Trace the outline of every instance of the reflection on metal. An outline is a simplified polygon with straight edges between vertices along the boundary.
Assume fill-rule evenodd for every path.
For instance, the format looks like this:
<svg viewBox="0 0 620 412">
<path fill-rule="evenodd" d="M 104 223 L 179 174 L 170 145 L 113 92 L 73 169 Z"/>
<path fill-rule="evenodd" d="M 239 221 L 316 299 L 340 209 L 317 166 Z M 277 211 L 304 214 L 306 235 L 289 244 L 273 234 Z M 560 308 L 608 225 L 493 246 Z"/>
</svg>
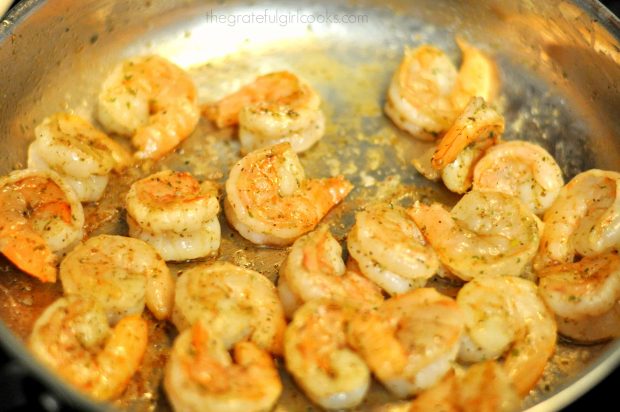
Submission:
<svg viewBox="0 0 620 412">
<path fill-rule="evenodd" d="M 430 42 L 447 51 L 456 62 L 460 56 L 453 37 L 457 33 L 496 57 L 501 69 L 502 89 L 499 105 L 506 118 L 506 138 L 532 140 L 542 145 L 556 157 L 567 179 L 590 167 L 617 169 L 620 162 L 620 73 L 619 52 L 620 24 L 596 2 L 563 0 L 507 2 L 499 0 L 464 2 L 456 0 L 310 1 L 298 2 L 282 0 L 263 6 L 259 2 L 182 0 L 137 2 L 130 0 L 41 1 L 25 0 L 13 9 L 0 25 L 0 174 L 25 165 L 27 143 L 33 139 L 33 127 L 53 112 L 69 110 L 91 119 L 100 82 L 117 61 L 136 54 L 158 53 L 189 69 L 199 87 L 201 101 L 215 100 L 258 74 L 278 69 L 292 69 L 320 92 L 329 121 L 323 141 L 300 157 L 309 176 L 343 174 L 357 186 L 343 207 L 329 217 L 335 235 L 342 240 L 350 226 L 355 209 L 371 199 L 388 198 L 407 203 L 420 198 L 434 198 L 450 205 L 456 198 L 418 176 L 410 162 L 414 155 L 427 149 L 427 144 L 416 142 L 394 128 L 381 112 L 389 79 L 401 56 L 403 46 Z M 562 343 L 539 388 L 525 403 L 534 410 L 557 410 L 591 388 L 620 362 L 620 341 L 609 344 L 583 348 Z M 0 275 L 0 286 L 14 297 L 15 305 L 0 302 L 0 335 L 4 344 L 56 390 L 75 400 L 80 410 L 89 404 L 35 363 L 19 342 L 28 332 L 28 320 L 61 290 L 58 285 L 41 291 L 36 283 L 10 271 Z M 238 157 L 238 144 L 229 131 L 217 131 L 203 121 L 198 129 L 164 165 L 223 182 L 231 165 Z M 222 258 L 257 269 L 274 279 L 285 251 L 253 248 L 224 225 Z M 288 378 L 289 394 L 282 399 L 279 410 L 298 410 L 304 402 Z M 365 407 L 369 408 L 390 397 L 378 385 L 374 385 Z M 126 228 L 117 213 L 106 229 L 123 232 Z M 157 392 L 139 394 L 134 406 L 148 405 Z M 116 210 L 125 183 L 121 181 L 109 207 Z M 23 312 L 22 320 L 10 315 L 17 308 Z M 30 296 L 30 306 L 20 303 L 23 296 Z M 157 408 L 164 411 L 169 407 L 162 401 Z M 10 324 L 18 339 L 4 326 Z"/>
</svg>

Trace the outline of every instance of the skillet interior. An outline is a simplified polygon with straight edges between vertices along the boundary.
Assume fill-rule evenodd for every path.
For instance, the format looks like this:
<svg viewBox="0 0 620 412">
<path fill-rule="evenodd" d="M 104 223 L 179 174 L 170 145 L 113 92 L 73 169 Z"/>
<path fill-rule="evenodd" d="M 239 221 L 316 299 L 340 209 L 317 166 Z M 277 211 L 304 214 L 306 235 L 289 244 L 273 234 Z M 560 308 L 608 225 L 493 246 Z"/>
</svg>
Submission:
<svg viewBox="0 0 620 412">
<path fill-rule="evenodd" d="M 427 147 L 396 130 L 381 112 L 389 77 L 400 59 L 403 46 L 430 42 L 447 51 L 457 62 L 458 52 L 452 38 L 458 33 L 493 54 L 501 67 L 502 89 L 500 104 L 506 118 L 506 139 L 526 139 L 541 144 L 557 158 L 567 180 L 580 171 L 595 167 L 617 170 L 620 158 L 619 81 L 618 22 L 591 3 L 553 2 L 511 5 L 487 0 L 466 5 L 456 1 L 312 2 L 271 2 L 268 7 L 240 2 L 158 1 L 28 1 L 22 3 L 0 26 L 0 104 L 0 174 L 25 165 L 27 143 L 33 139 L 33 128 L 47 115 L 68 109 L 90 119 L 101 80 L 117 61 L 137 54 L 158 53 L 189 69 L 199 87 L 202 101 L 214 99 L 259 72 L 290 68 L 308 80 L 321 94 L 329 121 L 325 138 L 301 158 L 309 177 L 342 173 L 357 186 L 346 203 L 328 216 L 337 236 L 344 239 L 356 208 L 377 197 L 396 198 L 405 204 L 419 198 L 436 199 L 450 205 L 458 198 L 418 176 L 410 164 L 411 157 Z M 532 406 L 546 399 L 567 402 L 592 385 L 615 365 L 620 357 L 617 343 L 584 347 L 562 343 L 539 388 L 523 405 Z M 42 285 L 17 272 L 0 256 L 0 290 L 5 296 L 0 304 L 0 316 L 18 338 L 5 337 L 11 347 L 26 337 L 35 318 L 61 292 L 60 285 Z M 196 132 L 175 153 L 156 166 L 193 171 L 198 177 L 225 180 L 229 166 L 238 158 L 238 144 L 229 131 L 216 131 L 203 121 Z M 285 251 L 255 248 L 224 225 L 221 258 L 253 268 L 274 279 Z M 127 177 L 118 181 L 101 205 L 87 207 L 92 231 L 126 233 L 121 198 L 129 183 L 144 172 L 136 169 Z M 165 360 L 165 350 L 150 351 L 145 365 L 118 406 L 149 410 L 162 395 L 157 391 L 158 370 Z M 305 410 L 307 402 L 288 380 L 289 390 L 280 403 L 281 410 Z M 174 329 L 151 321 L 151 337 L 162 349 L 169 345 Z M 368 409 L 390 398 L 377 384 L 361 409 Z M 251 13 L 285 16 L 272 23 L 245 23 Z M 356 23 L 321 23 L 330 16 L 355 16 Z M 29 358 L 22 348 L 13 348 L 20 358 Z M 300 21 L 302 15 L 315 17 L 316 22 Z M 167 410 L 167 404 L 159 401 L 156 409 Z M 181 271 L 185 264 L 172 266 Z"/>
</svg>

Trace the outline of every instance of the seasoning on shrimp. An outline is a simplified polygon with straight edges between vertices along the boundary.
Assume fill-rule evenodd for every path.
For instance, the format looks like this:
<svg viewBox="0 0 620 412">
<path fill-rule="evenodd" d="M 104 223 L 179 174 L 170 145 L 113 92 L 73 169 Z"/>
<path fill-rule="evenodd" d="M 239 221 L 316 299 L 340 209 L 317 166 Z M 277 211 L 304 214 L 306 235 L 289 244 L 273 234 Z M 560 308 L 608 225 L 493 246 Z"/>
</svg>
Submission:
<svg viewBox="0 0 620 412">
<path fill-rule="evenodd" d="M 355 310 L 345 304 L 320 299 L 305 303 L 295 314 L 293 319 L 286 329 L 284 341 L 284 355 L 287 369 L 309 398 L 324 409 L 333 410 L 355 407 L 363 401 L 370 384 L 370 372 L 363 359 L 348 345 L 346 333 L 348 323 L 354 316 Z"/>
<path fill-rule="evenodd" d="M 247 341 L 250 323 L 217 324 L 199 319 L 192 327 L 181 332 L 175 340 L 165 368 L 164 389 L 174 411 L 181 412 L 259 412 L 272 410 L 282 391 L 282 385 L 278 371 L 269 353 L 252 341 Z"/>
<path fill-rule="evenodd" d="M 561 334 L 579 342 L 588 343 L 597 342 L 620 336 L 620 258 L 615 251 L 589 257 L 585 257 L 578 262 L 549 266 L 538 272 L 540 279 L 539 287 L 541 295 L 549 308 L 555 313 L 558 324 L 558 329 Z"/>
<path fill-rule="evenodd" d="M 409 217 L 404 209 L 395 205 L 380 203 L 370 206 L 356 213 L 356 221 L 349 234 L 347 242 L 347 247 L 351 257 L 356 261 L 362 274 L 385 290 L 390 294 L 404 293 L 414 288 L 423 287 L 427 280 L 438 271 L 439 261 L 436 254 L 424 238 L 415 222 Z"/>
<path fill-rule="evenodd" d="M 82 206 L 73 190 L 55 173 L 51 171 L 44 172 L 26 169 L 12 172 L 7 176 L 0 178 L 0 252 L 21 270 L 45 282 L 55 282 L 57 274 L 57 258 L 54 252 L 63 253 L 81 239 L 83 231 L 84 217 Z"/>
<path fill-rule="evenodd" d="M 306 179 L 304 171 L 297 156 L 288 143 L 284 143 L 251 152 L 233 166 L 226 182 L 226 198 L 224 204 L 225 214 L 230 224 L 245 238 L 256 244 L 280 246 L 290 245 L 300 236 L 314 229 L 325 215 L 345 198 L 352 189 L 352 184 L 341 176 L 321 179 Z"/>
<path fill-rule="evenodd" d="M 463 55 L 461 68 L 458 72 L 448 56 L 441 50 L 429 45 L 423 45 L 413 50 L 406 49 L 403 59 L 393 76 L 388 91 L 385 112 L 398 127 L 418 139 L 432 141 L 446 131 L 453 123 L 458 114 L 463 112 L 467 103 L 473 97 L 478 96 L 491 104 L 499 87 L 498 70 L 493 60 L 485 54 L 462 40 L 457 38 L 457 43 L 461 49 Z"/>
<path fill-rule="evenodd" d="M 431 288 L 420 288 L 390 298 L 377 308 L 359 312 L 350 323 L 348 330 L 348 342 L 355 351 L 361 355 L 377 378 L 394 394 L 400 398 L 408 397 L 432 386 L 438 382 L 449 372 L 456 357 L 463 328 L 463 316 L 455 301 Z"/>
<path fill-rule="evenodd" d="M 461 279 L 467 281 L 480 276 L 495 275 L 507 275 L 518 276 L 522 274 L 537 252 L 543 225 L 539 218 L 527 209 L 517 198 L 498 192 L 484 192 L 472 191 L 463 196 L 450 212 L 437 202 L 429 206 L 418 202 L 408 212 L 416 223 L 425 237 L 437 254 L 442 265 Z"/>
<path fill-rule="evenodd" d="M 205 116 L 216 123 L 218 127 L 232 126 L 238 123 L 241 148 L 243 154 L 265 147 L 285 142 L 290 143 L 293 150 L 298 153 L 306 150 L 316 143 L 323 135 L 325 130 L 325 119 L 320 107 L 320 97 L 310 86 L 288 71 L 280 71 L 260 76 L 234 93 L 213 104 L 206 105 L 202 110 Z"/>
<path fill-rule="evenodd" d="M 131 315 L 139 315 L 143 312 L 145 304 L 157 319 L 166 319 L 171 316 L 175 289 L 175 281 L 165 263 L 156 250 L 141 240 L 121 236 L 99 235 L 89 239 L 72 250 L 62 261 L 60 267 L 60 277 L 65 295 L 78 295 L 87 296 L 98 301 L 113 324 L 122 318 Z"/>
<path fill-rule="evenodd" d="M 29 347 L 37 358 L 66 381 L 85 393 L 100 401 L 111 400 L 121 395 L 127 386 L 130 379 L 139 368 L 147 346 L 148 335 L 146 322 L 137 315 L 123 317 L 113 329 L 109 326 L 105 312 L 96 300 L 80 296 L 67 296 L 59 299 L 46 309 L 36 321 L 28 341 Z"/>
<path fill-rule="evenodd" d="M 281 268 L 277 286 L 279 295 L 288 318 L 292 318 L 294 312 L 305 302 L 318 299 L 326 299 L 332 301 L 344 303 L 355 307 L 376 306 L 384 300 L 380 289 L 374 283 L 355 271 L 345 267 L 342 257 L 342 249 L 339 243 L 331 234 L 327 226 L 322 226 L 317 229 L 303 236 L 296 240 Z"/>
<path fill-rule="evenodd" d="M 160 56 L 146 56 L 129 59 L 116 66 L 104 82 L 98 98 L 97 118 L 107 131 L 131 138 L 134 146 L 139 150 L 133 155 L 140 159 L 158 159 L 173 149 L 193 132 L 199 120 L 200 112 L 197 102 L 197 92 L 193 81 L 185 71 Z"/>
<path fill-rule="evenodd" d="M 561 189 L 559 194 L 551 206 L 545 213 L 543 217 L 545 227 L 541 240 L 541 247 L 534 262 L 534 268 L 538 271 L 547 266 L 563 263 L 572 263 L 575 256 L 592 256 L 613 250 L 617 250 L 620 246 L 620 191 L 618 186 L 620 182 L 620 173 L 593 169 L 577 175 Z"/>
<path fill-rule="evenodd" d="M 28 167 L 37 170 L 52 170 L 58 173 L 62 178 L 76 193 L 80 201 L 84 202 L 97 201 L 102 197 L 108 182 L 109 173 L 113 170 L 119 172 L 130 164 L 132 160 L 130 154 L 119 144 L 97 129 L 84 119 L 68 113 L 58 113 L 45 119 L 35 129 L 36 140 L 28 147 Z"/>
<path fill-rule="evenodd" d="M 520 397 L 524 397 L 537 383 L 548 361 L 555 351 L 557 330 L 554 316 L 544 303 L 535 284 L 525 279 L 511 276 L 486 276 L 473 279 L 458 292 L 457 302 L 465 317 L 465 334 L 459 350 L 459 360 L 466 362 L 478 362 L 503 357 L 503 367 Z"/>
<path fill-rule="evenodd" d="M 181 331 L 189 328 L 200 319 L 209 324 L 220 324 L 232 330 L 238 328 L 239 332 L 263 349 L 275 354 L 282 354 L 282 340 L 286 324 L 282 307 L 275 287 L 272 282 L 260 273 L 225 262 L 216 262 L 211 264 L 195 266 L 182 272 L 178 279 L 175 295 L 175 306 L 173 311 L 172 320 L 176 327 Z"/>
<path fill-rule="evenodd" d="M 218 216 L 219 208 L 218 189 L 215 183 L 209 180 L 200 183 L 188 172 L 162 171 L 133 183 L 126 197 L 127 218 L 130 236 L 143 240 L 155 248 L 166 261 L 179 261 L 215 255 L 220 248 L 221 232 Z"/>
<path fill-rule="evenodd" d="M 512 412 L 518 410 L 520 405 L 520 399 L 502 367 L 496 361 L 486 361 L 471 366 L 461 375 L 451 372 L 439 383 L 418 395 L 411 403 L 406 412 L 444 411 L 475 412 L 483 411 L 488 412 Z"/>
<path fill-rule="evenodd" d="M 551 205 L 558 195 L 564 183 L 561 170 L 556 162 L 548 152 L 540 146 L 524 141 L 517 140 L 498 144 L 488 149 L 475 166 L 473 181 L 473 190 L 484 190 L 497 191 L 517 197 L 537 215 L 542 215 Z"/>
</svg>

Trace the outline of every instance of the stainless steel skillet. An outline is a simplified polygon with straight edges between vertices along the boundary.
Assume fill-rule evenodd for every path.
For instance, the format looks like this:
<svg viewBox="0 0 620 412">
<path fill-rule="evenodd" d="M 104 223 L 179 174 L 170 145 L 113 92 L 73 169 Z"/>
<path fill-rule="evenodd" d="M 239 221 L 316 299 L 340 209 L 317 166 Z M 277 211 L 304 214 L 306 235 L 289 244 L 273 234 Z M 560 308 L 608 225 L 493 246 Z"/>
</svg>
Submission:
<svg viewBox="0 0 620 412">
<path fill-rule="evenodd" d="M 592 1 L 505 2 L 499 1 L 324 1 L 304 2 L 282 1 L 265 3 L 233 1 L 43 1 L 25 0 L 0 25 L 0 175 L 24 165 L 34 126 L 52 112 L 72 110 L 89 118 L 102 77 L 118 60 L 135 54 L 159 53 L 190 69 L 204 100 L 215 98 L 256 73 L 289 67 L 310 81 L 321 92 L 330 121 L 324 141 L 301 158 L 310 176 L 344 173 L 357 187 L 346 206 L 330 217 L 340 238 L 351 224 L 351 212 L 367 199 L 382 196 L 402 196 L 404 202 L 424 195 L 452 203 L 456 199 L 419 177 L 410 165 L 410 157 L 424 147 L 394 129 L 380 111 L 389 76 L 399 60 L 403 46 L 430 42 L 444 48 L 458 61 L 458 52 L 453 41 L 454 34 L 461 34 L 496 57 L 502 69 L 502 104 L 507 124 L 506 137 L 536 141 L 551 151 L 560 163 L 567 179 L 590 167 L 620 170 L 620 24 L 603 7 Z M 98 407 L 72 391 L 39 366 L 25 350 L 23 341 L 35 316 L 61 292 L 59 286 L 41 286 L 13 270 L 5 260 L 0 260 L 0 293 L 0 337 L 3 344 L 57 391 L 83 409 Z M 527 399 L 524 406 L 542 410 L 559 409 L 593 386 L 619 364 L 620 341 L 589 347 L 562 344 L 537 392 Z M 201 124 L 198 131 L 161 165 L 195 172 L 198 176 L 224 179 L 231 162 L 237 157 L 238 147 L 228 132 L 216 132 L 207 124 Z M 273 278 L 284 251 L 253 249 L 228 229 L 221 258 L 249 265 Z M 158 354 L 152 354 L 150 363 L 117 406 L 138 409 L 156 407 L 165 411 L 168 405 L 148 376 L 157 376 Z M 112 210 L 110 219 L 95 230 L 123 232 L 122 213 L 113 214 L 120 194 L 116 192 L 103 207 Z M 290 385 L 279 407 L 293 411 L 304 405 L 304 398 Z M 376 384 L 364 409 L 369 409 L 389 398 Z M 169 343 L 169 330 L 152 333 L 165 345 Z"/>
</svg>

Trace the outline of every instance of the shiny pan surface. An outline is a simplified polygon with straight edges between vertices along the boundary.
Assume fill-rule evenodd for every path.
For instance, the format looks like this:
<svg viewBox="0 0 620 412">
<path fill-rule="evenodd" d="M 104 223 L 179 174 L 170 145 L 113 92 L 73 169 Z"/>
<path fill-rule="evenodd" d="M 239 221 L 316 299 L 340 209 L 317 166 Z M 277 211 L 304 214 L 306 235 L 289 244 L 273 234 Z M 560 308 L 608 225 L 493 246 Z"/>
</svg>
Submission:
<svg viewBox="0 0 620 412">
<path fill-rule="evenodd" d="M 288 68 L 310 82 L 320 92 L 328 119 L 326 134 L 320 143 L 300 157 L 309 177 L 343 174 L 357 186 L 345 203 L 326 217 L 337 237 L 344 240 L 356 209 L 376 198 L 395 200 L 406 205 L 418 199 L 433 199 L 452 205 L 458 198 L 415 172 L 410 160 L 428 147 L 397 130 L 382 112 L 388 82 L 402 55 L 403 47 L 431 43 L 446 50 L 456 63 L 460 56 L 453 38 L 457 33 L 494 56 L 501 69 L 502 87 L 499 105 L 506 119 L 505 139 L 523 139 L 539 143 L 554 155 L 568 180 L 580 171 L 595 167 L 617 171 L 620 164 L 620 26 L 618 20 L 595 1 L 417 1 L 295 1 L 247 2 L 237 1 L 25 0 L 0 22 L 0 175 L 25 166 L 27 144 L 34 138 L 33 129 L 44 117 L 59 111 L 71 111 L 92 120 L 97 92 L 106 73 L 121 59 L 140 54 L 160 54 L 189 70 L 199 88 L 201 103 L 217 99 L 259 74 Z M 0 336 L 3 345 L 77 408 L 103 409 L 66 386 L 34 361 L 23 344 L 35 319 L 61 292 L 60 285 L 41 284 L 16 271 L 0 256 Z M 529 410 L 556 410 L 571 402 L 611 372 L 620 361 L 620 340 L 588 347 L 561 342 L 537 389 L 523 403 Z M 239 144 L 230 130 L 217 130 L 203 120 L 196 131 L 172 154 L 151 167 L 191 171 L 200 178 L 216 179 L 223 183 L 232 164 L 239 158 Z M 115 407 L 133 410 L 170 410 L 159 384 L 166 353 L 176 332 L 151 318 L 149 334 L 155 345 L 147 354 L 144 365 Z M 286 250 L 256 248 L 227 226 L 222 216 L 223 236 L 220 259 L 258 270 L 274 281 Z M 110 191 L 99 205 L 85 207 L 88 233 L 127 233 L 121 201 L 130 183 L 145 173 L 141 168 L 110 184 Z M 285 391 L 276 411 L 311 410 L 312 406 L 284 372 Z M 367 400 L 358 410 L 372 410 L 392 399 L 380 385 L 374 383 Z M 178 271 L 192 264 L 174 264 L 170 269 Z"/>
</svg>

